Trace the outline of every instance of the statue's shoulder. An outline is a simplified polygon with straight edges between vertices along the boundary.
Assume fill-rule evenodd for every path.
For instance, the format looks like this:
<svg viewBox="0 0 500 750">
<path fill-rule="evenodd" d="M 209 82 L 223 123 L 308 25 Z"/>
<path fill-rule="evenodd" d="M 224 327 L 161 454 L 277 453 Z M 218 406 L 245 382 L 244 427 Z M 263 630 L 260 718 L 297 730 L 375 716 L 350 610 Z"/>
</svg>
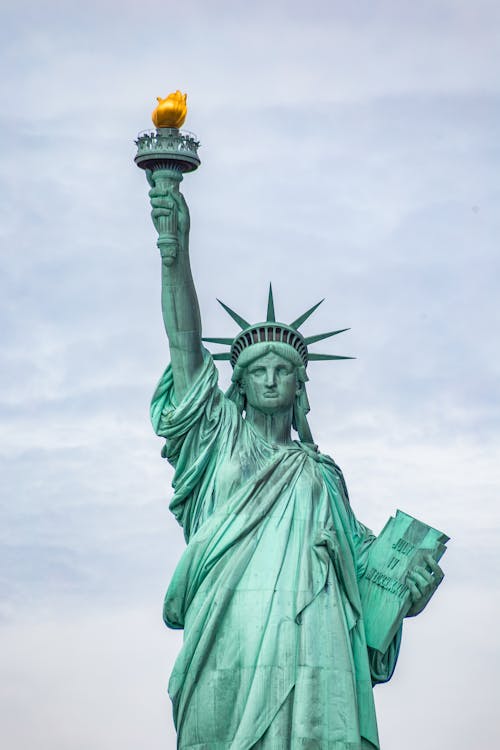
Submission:
<svg viewBox="0 0 500 750">
<path fill-rule="evenodd" d="M 345 498 L 345 500 L 348 504 L 348 491 L 342 470 L 332 457 L 326 454 L 320 452 L 317 445 L 296 441 L 296 443 L 300 448 L 303 451 L 320 465 L 322 472 L 329 475 L 330 479 L 335 483 Z"/>
<path fill-rule="evenodd" d="M 297 441 L 294 441 L 297 446 L 305 453 L 316 461 L 330 468 L 342 476 L 341 470 L 332 457 L 327 454 L 321 452 L 316 444 Z"/>
</svg>

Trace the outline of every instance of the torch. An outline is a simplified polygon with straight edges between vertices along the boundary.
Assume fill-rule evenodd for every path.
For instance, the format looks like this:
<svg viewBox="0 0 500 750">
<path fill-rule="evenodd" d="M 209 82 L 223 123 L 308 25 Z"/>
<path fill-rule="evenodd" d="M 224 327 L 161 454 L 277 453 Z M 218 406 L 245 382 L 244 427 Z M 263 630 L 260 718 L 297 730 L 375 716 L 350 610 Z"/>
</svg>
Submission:
<svg viewBox="0 0 500 750">
<path fill-rule="evenodd" d="M 200 144 L 194 134 L 179 129 L 185 121 L 187 110 L 186 101 L 187 95 L 177 91 L 164 98 L 158 97 L 158 105 L 152 113 L 152 120 L 156 127 L 156 131 L 142 131 L 136 140 L 137 152 L 134 160 L 138 167 L 145 170 L 149 184 L 160 189 L 164 195 L 162 210 L 155 223 L 158 234 L 157 244 L 166 265 L 172 265 L 178 253 L 178 212 L 175 194 L 179 192 L 179 185 L 183 177 L 183 173 L 196 170 L 200 164 L 197 150 Z"/>
</svg>

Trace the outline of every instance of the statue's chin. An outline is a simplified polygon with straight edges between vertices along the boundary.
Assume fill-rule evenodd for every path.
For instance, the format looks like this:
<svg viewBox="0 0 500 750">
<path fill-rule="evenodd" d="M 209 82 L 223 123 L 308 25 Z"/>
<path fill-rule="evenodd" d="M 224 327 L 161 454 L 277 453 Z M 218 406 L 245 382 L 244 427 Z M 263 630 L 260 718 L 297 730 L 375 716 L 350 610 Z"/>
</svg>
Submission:
<svg viewBox="0 0 500 750">
<path fill-rule="evenodd" d="M 252 415 L 252 412 L 258 415 L 263 415 L 267 417 L 290 415 L 291 417 L 292 409 L 292 405 L 288 404 L 289 403 L 283 404 L 276 403 L 277 399 L 273 399 L 269 398 L 269 403 L 260 403 L 257 405 L 249 404 L 247 403 L 247 417 Z"/>
</svg>

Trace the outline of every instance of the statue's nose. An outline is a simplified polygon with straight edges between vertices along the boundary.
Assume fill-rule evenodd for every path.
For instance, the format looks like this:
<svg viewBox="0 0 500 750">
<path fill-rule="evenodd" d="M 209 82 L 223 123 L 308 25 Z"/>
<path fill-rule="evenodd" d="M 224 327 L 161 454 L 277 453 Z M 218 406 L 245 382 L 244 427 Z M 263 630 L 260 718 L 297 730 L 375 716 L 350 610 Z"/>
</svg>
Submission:
<svg viewBox="0 0 500 750">
<path fill-rule="evenodd" d="M 269 386 L 274 386 L 276 382 L 276 374 L 274 370 L 274 368 L 268 368 L 266 371 L 266 385 Z"/>
</svg>

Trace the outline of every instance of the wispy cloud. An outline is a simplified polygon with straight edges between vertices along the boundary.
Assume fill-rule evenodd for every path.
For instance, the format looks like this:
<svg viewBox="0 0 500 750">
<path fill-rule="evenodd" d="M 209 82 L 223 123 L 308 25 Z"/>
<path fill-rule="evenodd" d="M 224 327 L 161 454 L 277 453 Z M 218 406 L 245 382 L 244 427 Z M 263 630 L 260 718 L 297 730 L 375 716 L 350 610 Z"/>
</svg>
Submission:
<svg viewBox="0 0 500 750">
<path fill-rule="evenodd" d="M 135 133 L 148 126 L 155 96 L 178 86 L 189 91 L 189 126 L 201 136 L 202 167 L 182 183 L 191 208 L 193 265 L 207 334 L 231 335 L 233 327 L 214 303 L 217 295 L 255 320 L 264 310 L 267 282 L 273 279 L 278 316 L 288 321 L 324 295 L 328 298 L 308 325 L 311 332 L 351 325 L 352 330 L 328 344 L 331 351 L 358 356 L 354 362 L 310 366 L 311 423 L 317 440 L 345 469 L 356 513 L 377 531 L 398 506 L 454 536 L 446 557 L 447 587 L 426 616 L 409 627 L 397 687 L 380 693 L 381 733 L 386 750 L 400 747 L 402 728 L 394 717 L 425 715 L 429 750 L 450 742 L 458 750 L 495 744 L 483 718 L 497 678 L 490 669 L 499 646 L 487 636 L 464 679 L 462 654 L 470 648 L 470 611 L 485 623 L 494 621 L 497 571 L 499 433 L 498 278 L 498 57 L 495 38 L 500 12 L 495 2 L 351 3 L 212 3 L 166 4 L 149 0 L 139 6 L 131 2 L 17 4 L 11 8 L 2 29 L 2 160 L 0 168 L 2 387 L 0 392 L 3 598 L 0 633 L 6 645 L 2 721 L 12 750 L 37 742 L 40 748 L 136 748 L 138 736 L 150 746 L 173 742 L 164 687 L 177 642 L 162 630 L 159 613 L 163 591 L 182 549 L 182 535 L 167 511 L 171 475 L 148 421 L 147 402 L 169 354 L 159 308 L 159 267 L 144 178 L 132 164 Z M 439 663 L 440 715 L 421 670 L 424 652 Z M 482 699 L 471 714 L 469 683 Z M 137 684 L 145 691 L 144 712 L 137 712 Z M 414 733 L 406 750 L 420 747 L 423 739 Z"/>
</svg>

